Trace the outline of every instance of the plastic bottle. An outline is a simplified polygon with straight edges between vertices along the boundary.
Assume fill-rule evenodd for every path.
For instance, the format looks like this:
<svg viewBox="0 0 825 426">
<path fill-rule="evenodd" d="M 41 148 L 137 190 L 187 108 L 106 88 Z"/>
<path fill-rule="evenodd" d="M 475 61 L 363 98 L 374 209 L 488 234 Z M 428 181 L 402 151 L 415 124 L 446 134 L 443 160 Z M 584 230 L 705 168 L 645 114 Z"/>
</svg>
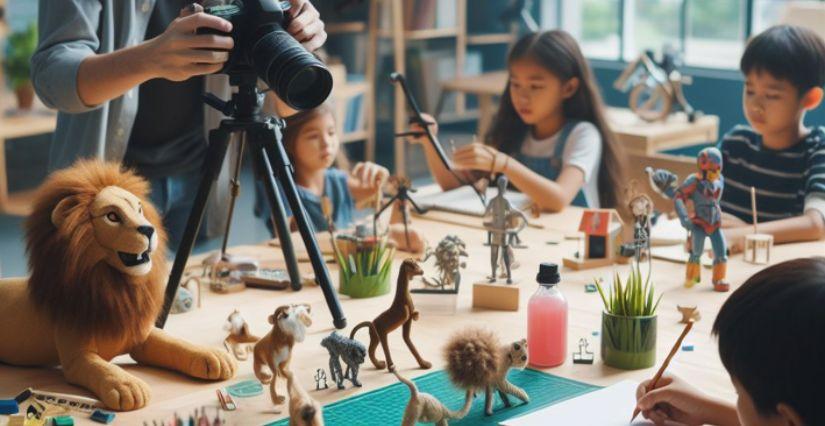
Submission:
<svg viewBox="0 0 825 426">
<path fill-rule="evenodd" d="M 560 281 L 557 263 L 541 263 L 536 280 L 540 286 L 530 299 L 528 305 L 528 355 L 530 364 L 539 367 L 552 367 L 560 365 L 564 362 L 566 355 L 568 312 L 568 304 L 557 285 Z"/>
</svg>

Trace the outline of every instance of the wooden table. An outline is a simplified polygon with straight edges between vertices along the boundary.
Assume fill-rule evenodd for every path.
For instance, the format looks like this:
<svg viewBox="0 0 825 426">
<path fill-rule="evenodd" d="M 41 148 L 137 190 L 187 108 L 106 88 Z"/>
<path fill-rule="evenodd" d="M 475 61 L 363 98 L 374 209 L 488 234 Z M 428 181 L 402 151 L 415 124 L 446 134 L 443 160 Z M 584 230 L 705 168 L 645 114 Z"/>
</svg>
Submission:
<svg viewBox="0 0 825 426">
<path fill-rule="evenodd" d="M 631 154 L 651 155 L 660 151 L 694 145 L 700 143 L 718 140 L 719 117 L 712 115 L 704 115 L 692 123 L 688 122 L 685 113 L 672 114 L 666 121 L 650 123 L 638 118 L 630 109 L 610 107 L 608 111 L 608 119 L 612 128 L 618 139 Z M 507 83 L 508 75 L 506 71 L 499 71 L 445 81 L 441 83 L 442 97 L 447 92 L 463 93 L 477 96 L 479 105 L 477 135 L 481 137 L 486 134 L 496 110 L 494 100 L 502 94 Z"/>
<path fill-rule="evenodd" d="M 0 102 L 0 213 L 23 216 L 29 213 L 34 193 L 33 190 L 8 193 L 7 161 L 5 150 L 5 144 L 10 139 L 47 134 L 54 131 L 56 124 L 56 115 L 53 111 L 47 110 L 37 99 L 35 103 L 36 107 L 32 110 L 27 112 L 11 110 L 7 102 L 13 101 L 14 95 L 7 92 L 0 91 L 0 96 L 4 98 L 4 102 Z"/>
<path fill-rule="evenodd" d="M 449 333 L 469 325 L 483 325 L 497 332 L 504 342 L 526 337 L 526 304 L 536 287 L 534 279 L 539 262 L 561 262 L 561 257 L 576 251 L 576 242 L 563 240 L 563 235 L 577 226 L 581 209 L 570 208 L 560 213 L 543 215 L 539 220 L 547 229 L 531 229 L 521 235 L 529 249 L 515 251 L 521 266 L 515 273 L 521 280 L 520 310 L 516 312 L 474 310 L 471 306 L 472 283 L 489 273 L 489 248 L 483 246 L 486 236 L 483 231 L 469 227 L 455 226 L 420 218 L 414 219 L 414 226 L 424 230 L 432 244 L 449 233 L 458 235 L 467 243 L 468 267 L 464 269 L 457 313 L 451 316 L 422 315 L 412 328 L 413 340 L 425 358 L 434 364 L 434 369 L 443 368 L 442 348 Z M 315 391 L 313 376 L 317 368 L 328 368 L 327 352 L 318 343 L 333 330 L 320 288 L 310 287 L 297 292 L 284 291 L 247 290 L 223 296 L 205 291 L 202 308 L 170 317 L 166 328 L 171 333 L 205 345 L 220 347 L 225 336 L 222 326 L 228 314 L 237 307 L 249 323 L 254 334 L 261 336 L 270 331 L 266 318 L 278 305 L 305 302 L 311 303 L 314 321 L 305 342 L 296 346 L 292 366 L 297 378 L 313 397 L 326 404 L 395 383 L 395 377 L 383 371 L 375 370 L 367 359 L 360 374 L 365 387 Z M 654 260 L 653 277 L 657 291 L 665 293 L 658 311 L 658 366 L 683 328 L 676 305 L 698 304 L 702 317 L 685 341 L 695 345 L 695 352 L 678 352 L 668 371 L 690 378 L 691 382 L 710 393 L 731 401 L 735 400 L 735 392 L 717 354 L 717 344 L 709 333 L 717 311 L 728 295 L 713 292 L 709 283 L 710 270 L 703 270 L 704 283 L 692 289 L 682 287 L 684 265 Z M 599 340 L 590 334 L 600 328 L 601 301 L 598 294 L 584 292 L 584 284 L 599 276 L 609 278 L 614 266 L 579 272 L 563 270 L 560 288 L 569 302 L 568 354 L 574 352 L 579 338 L 588 337 L 596 354 L 594 365 L 573 364 L 570 358 L 560 367 L 545 370 L 553 374 L 597 385 L 609 385 L 624 379 L 640 381 L 652 377 L 656 369 L 624 371 L 606 367 L 599 358 Z M 118 414 L 118 424 L 138 424 L 178 413 L 187 413 L 200 406 L 217 407 L 215 388 L 253 378 L 251 361 L 241 363 L 237 377 L 223 383 L 202 382 L 159 369 L 137 366 L 127 357 L 116 359 L 129 371 L 147 382 L 152 387 L 152 400 L 146 408 L 133 412 Z M 0 398 L 10 397 L 28 386 L 43 390 L 87 394 L 83 390 L 66 384 L 59 370 L 0 366 Z M 223 413 L 229 424 L 258 424 L 286 416 L 273 410 L 286 410 L 286 406 L 273 407 L 266 392 L 256 398 L 238 399 L 239 411 Z M 388 307 L 392 298 L 392 294 L 376 298 L 353 300 L 343 297 L 342 302 L 348 321 L 347 333 L 358 322 L 370 319 Z M 394 359 L 403 375 L 413 377 L 428 372 L 419 369 L 397 332 L 389 335 Z M 825 252 L 825 242 L 775 246 L 774 262 Z M 740 254 L 731 257 L 728 272 L 733 289 L 762 267 L 744 263 Z M 281 255 L 278 248 L 262 246 L 233 247 L 232 252 L 254 255 L 264 261 L 277 262 Z M 464 217 L 463 222 L 472 225 L 481 219 Z M 423 265 L 426 271 L 433 273 L 431 260 Z M 616 266 L 616 270 L 626 274 L 628 266 Z M 366 343 L 366 333 L 362 333 L 359 340 Z M 562 241 L 553 246 L 548 241 Z M 309 270 L 309 265 L 303 262 L 302 267 Z M 76 417 L 80 425 L 86 420 Z M 337 280 L 334 269 L 330 275 Z"/>
</svg>

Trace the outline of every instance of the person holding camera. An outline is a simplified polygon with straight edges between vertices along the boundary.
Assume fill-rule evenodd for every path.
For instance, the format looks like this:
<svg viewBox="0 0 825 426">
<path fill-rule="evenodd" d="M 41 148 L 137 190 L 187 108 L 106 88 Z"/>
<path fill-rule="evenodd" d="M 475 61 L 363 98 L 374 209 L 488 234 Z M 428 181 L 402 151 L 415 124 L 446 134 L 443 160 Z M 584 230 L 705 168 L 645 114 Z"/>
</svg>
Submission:
<svg viewBox="0 0 825 426">
<path fill-rule="evenodd" d="M 69 166 L 78 159 L 92 157 L 122 162 L 148 179 L 151 185 L 151 199 L 163 216 L 172 249 L 176 250 L 194 200 L 207 148 L 206 133 L 219 125 L 221 113 L 203 105 L 202 96 L 205 91 L 227 100 L 230 92 L 227 75 L 212 75 L 221 70 L 234 47 L 231 22 L 205 12 L 202 5 L 180 0 L 39 0 L 39 46 L 32 59 L 32 79 L 37 94 L 46 105 L 59 111 L 57 123 L 49 158 L 49 171 Z M 310 52 L 322 46 L 327 36 L 318 12 L 309 0 L 291 0 L 284 29 Z M 229 199 L 228 171 L 225 166 L 211 196 L 204 231 L 209 236 L 222 233 Z"/>
</svg>

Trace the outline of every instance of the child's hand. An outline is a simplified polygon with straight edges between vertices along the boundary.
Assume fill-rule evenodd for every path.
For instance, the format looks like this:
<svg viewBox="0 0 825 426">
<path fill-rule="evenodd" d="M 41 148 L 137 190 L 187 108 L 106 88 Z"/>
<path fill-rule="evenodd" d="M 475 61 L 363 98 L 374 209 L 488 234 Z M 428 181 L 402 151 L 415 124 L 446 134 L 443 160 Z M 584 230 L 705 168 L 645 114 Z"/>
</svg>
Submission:
<svg viewBox="0 0 825 426">
<path fill-rule="evenodd" d="M 426 113 L 422 113 L 422 118 L 427 122 L 432 124 L 428 125 L 433 135 L 437 135 L 438 131 L 438 125 L 434 117 Z M 407 139 L 412 143 L 419 144 L 429 142 L 425 134 L 423 134 L 419 136 L 411 136 Z M 417 123 L 413 123 L 410 127 L 410 131 L 424 132 L 424 127 Z"/>
<path fill-rule="evenodd" d="M 730 254 L 735 254 L 740 253 L 744 250 L 745 236 L 753 233 L 752 227 L 749 225 L 735 228 L 723 228 L 722 231 L 726 241 L 726 244 Z"/>
<path fill-rule="evenodd" d="M 494 148 L 480 143 L 472 143 L 461 147 L 456 150 L 453 156 L 453 162 L 458 169 L 478 170 L 486 172 L 495 173 L 502 172 L 508 160 L 508 157 Z"/>
<path fill-rule="evenodd" d="M 658 382 L 656 389 L 647 392 L 647 388 L 650 384 L 650 380 L 641 383 L 637 390 L 637 405 L 645 419 L 653 421 L 656 425 L 664 424 L 668 421 L 689 425 L 699 425 L 704 424 L 714 417 L 711 412 L 714 408 L 706 396 L 685 381 L 675 376 L 663 375 Z"/>
<path fill-rule="evenodd" d="M 358 162 L 352 170 L 352 176 L 357 182 L 359 189 L 369 193 L 374 193 L 378 191 L 389 176 L 389 172 L 386 168 L 370 162 Z"/>
</svg>

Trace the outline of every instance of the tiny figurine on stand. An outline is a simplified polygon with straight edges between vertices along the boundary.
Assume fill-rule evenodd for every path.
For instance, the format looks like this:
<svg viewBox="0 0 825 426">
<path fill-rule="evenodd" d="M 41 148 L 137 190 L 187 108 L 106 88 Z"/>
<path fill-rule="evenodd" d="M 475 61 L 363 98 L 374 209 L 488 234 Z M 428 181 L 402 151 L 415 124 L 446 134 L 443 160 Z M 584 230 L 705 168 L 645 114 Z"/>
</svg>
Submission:
<svg viewBox="0 0 825 426">
<path fill-rule="evenodd" d="M 491 249 L 491 274 L 486 281 L 474 282 L 473 291 L 473 306 L 479 308 L 518 311 L 519 287 L 513 284 L 512 270 L 514 264 L 513 247 L 523 248 L 517 235 L 527 224 L 527 218 L 521 211 L 513 207 L 511 203 L 505 197 L 508 180 L 506 176 L 500 174 L 496 181 L 498 192 L 496 196 L 489 200 L 484 216 L 491 219 L 483 223 L 487 233 L 487 244 Z M 507 285 L 499 285 L 498 281 L 497 268 L 502 265 L 502 275 Z"/>
<path fill-rule="evenodd" d="M 528 363 L 526 339 L 503 345 L 492 331 L 477 327 L 468 327 L 453 334 L 447 342 L 444 352 L 446 359 L 446 370 L 453 385 L 459 389 L 470 392 L 485 391 L 485 414 L 491 416 L 494 399 L 493 392 L 498 392 L 505 407 L 512 407 L 508 394 L 516 397 L 525 403 L 529 403 L 529 397 L 527 393 L 507 380 L 507 374 L 511 368 L 523 369 Z"/>
<path fill-rule="evenodd" d="M 325 370 L 321 368 L 317 368 L 314 377 L 316 384 L 316 391 L 329 388 L 327 381 L 327 376 Z"/>
<path fill-rule="evenodd" d="M 744 261 L 755 264 L 766 264 L 770 263 L 770 254 L 773 243 L 773 235 L 767 234 L 760 234 L 758 231 L 758 220 L 756 204 L 756 189 L 751 186 L 751 200 L 752 214 L 753 234 L 745 236 Z"/>
<path fill-rule="evenodd" d="M 713 251 L 713 274 L 712 281 L 714 290 L 718 292 L 728 292 L 730 287 L 726 279 L 727 245 L 721 226 L 721 214 L 720 201 L 724 185 L 724 179 L 721 173 L 723 168 L 721 151 L 714 147 L 702 149 L 697 158 L 698 172 L 687 177 L 681 185 L 677 186 L 678 176 L 667 170 L 646 168 L 653 189 L 668 198 L 673 199 L 676 212 L 683 227 L 688 230 L 690 245 L 690 254 L 686 271 L 685 287 L 692 287 L 701 280 L 701 269 L 700 260 L 704 247 L 706 237 L 710 238 Z M 693 204 L 692 214 L 688 212 L 687 205 L 688 200 Z"/>
<path fill-rule="evenodd" d="M 272 403 L 276 405 L 282 404 L 286 398 L 277 394 L 276 385 L 278 375 L 283 375 L 288 368 L 292 353 L 292 348 L 296 342 L 303 342 L 306 334 L 306 328 L 312 324 L 310 313 L 312 308 L 307 304 L 294 304 L 277 307 L 273 315 L 269 316 L 268 321 L 273 326 L 270 332 L 254 345 L 253 369 L 256 377 L 263 384 L 269 384 Z"/>
<path fill-rule="evenodd" d="M 589 346 L 589 341 L 585 338 L 580 338 L 578 345 L 579 351 L 572 354 L 573 362 L 575 364 L 593 364 L 594 360 L 594 354 L 592 351 L 588 350 Z"/>
<path fill-rule="evenodd" d="M 401 424 L 403 426 L 416 426 L 419 422 L 428 423 L 433 423 L 440 426 L 447 426 L 449 420 L 456 420 L 464 418 L 469 412 L 472 406 L 474 395 L 472 391 L 468 390 L 466 392 L 464 406 L 458 411 L 453 411 L 442 404 L 439 400 L 429 393 L 420 392 L 415 383 L 399 374 L 394 367 L 389 370 L 397 377 L 397 379 L 408 387 L 410 391 L 410 399 L 405 409 L 403 418 Z"/>
<path fill-rule="evenodd" d="M 646 50 L 634 61 L 629 64 L 614 83 L 614 88 L 623 92 L 630 91 L 629 100 L 630 109 L 642 119 L 650 122 L 662 120 L 666 120 L 671 112 L 684 111 L 689 122 L 693 122 L 703 113 L 694 109 L 688 102 L 683 93 L 683 86 L 691 84 L 692 78 L 681 73 L 678 69 L 682 64 L 681 54 L 669 45 L 664 45 L 661 62 L 655 62 L 653 50 Z"/>
<path fill-rule="evenodd" d="M 260 338 L 250 333 L 248 325 L 237 309 L 228 316 L 223 328 L 230 333 L 224 340 L 224 345 L 227 351 L 235 357 L 239 361 L 244 361 L 248 358 L 248 354 L 252 352 L 252 347 Z"/>
<path fill-rule="evenodd" d="M 619 256 L 621 244 L 623 222 L 617 211 L 613 209 L 585 209 L 582 215 L 578 231 L 584 235 L 579 237 L 580 245 L 573 258 L 563 257 L 563 266 L 576 270 L 581 270 L 601 267 L 626 262 L 626 258 Z"/>
<path fill-rule="evenodd" d="M 337 385 L 338 389 L 345 389 L 344 380 L 349 379 L 354 386 L 361 387 L 362 385 L 358 380 L 358 375 L 360 366 L 365 361 L 366 353 L 366 349 L 363 344 L 353 339 L 349 339 L 333 331 L 330 335 L 321 340 L 321 346 L 326 348 L 330 355 L 329 364 L 330 374 Z M 342 359 L 347 366 L 346 372 L 342 371 L 341 361 Z"/>
<path fill-rule="evenodd" d="M 372 321 L 364 321 L 355 326 L 350 334 L 350 339 L 354 339 L 356 332 L 363 327 L 369 328 L 369 356 L 374 366 L 378 369 L 388 368 L 394 366 L 390 353 L 387 337 L 389 333 L 398 328 L 403 326 L 403 339 L 422 370 L 431 368 L 431 363 L 421 357 L 412 341 L 410 333 L 413 321 L 419 320 L 419 313 L 415 308 L 412 298 L 409 292 L 409 282 L 413 277 L 422 275 L 423 271 L 414 259 L 406 259 L 402 264 L 398 274 L 396 292 L 391 306 Z M 376 359 L 375 352 L 380 342 L 387 362 Z"/>
<path fill-rule="evenodd" d="M 324 424 L 321 404 L 308 395 L 308 394 L 294 379 L 293 373 L 289 369 L 284 369 L 283 374 L 287 382 L 287 389 L 289 397 L 289 426 L 323 426 Z"/>
<path fill-rule="evenodd" d="M 416 304 L 422 312 L 434 314 L 452 314 L 456 313 L 461 279 L 460 269 L 467 267 L 462 258 L 468 256 L 466 252 L 466 245 L 458 236 L 448 235 L 440 241 L 434 250 L 429 248 L 422 262 L 426 262 L 431 256 L 435 256 L 435 266 L 438 272 L 438 277 L 430 277 L 422 276 L 423 287 L 409 290 L 414 296 Z"/>
<path fill-rule="evenodd" d="M 681 313 L 682 317 L 680 320 L 680 323 L 686 324 L 691 321 L 697 322 L 701 319 L 701 315 L 699 311 L 697 306 L 685 306 L 677 305 L 677 310 Z"/>
<path fill-rule="evenodd" d="M 390 182 L 395 184 L 396 190 L 396 194 L 389 199 L 384 205 L 377 209 L 373 216 L 373 232 L 377 237 L 378 221 L 381 214 L 388 208 L 397 204 L 397 208 L 401 215 L 401 222 L 404 226 L 405 238 L 405 247 L 411 247 L 408 227 L 410 223 L 408 213 L 409 206 L 413 207 L 417 213 L 422 214 L 426 213 L 425 209 L 420 208 L 410 196 L 409 193 L 415 193 L 417 189 L 413 189 L 408 178 L 397 176 L 390 177 Z"/>
<path fill-rule="evenodd" d="M 651 216 L 653 212 L 654 204 L 650 197 L 646 194 L 637 192 L 635 187 L 637 182 L 633 179 L 627 192 L 628 208 L 633 217 L 633 242 L 621 245 L 621 255 L 625 257 L 632 257 L 637 265 L 646 258 L 651 265 L 650 251 L 651 243 L 650 237 L 651 227 Z"/>
</svg>

